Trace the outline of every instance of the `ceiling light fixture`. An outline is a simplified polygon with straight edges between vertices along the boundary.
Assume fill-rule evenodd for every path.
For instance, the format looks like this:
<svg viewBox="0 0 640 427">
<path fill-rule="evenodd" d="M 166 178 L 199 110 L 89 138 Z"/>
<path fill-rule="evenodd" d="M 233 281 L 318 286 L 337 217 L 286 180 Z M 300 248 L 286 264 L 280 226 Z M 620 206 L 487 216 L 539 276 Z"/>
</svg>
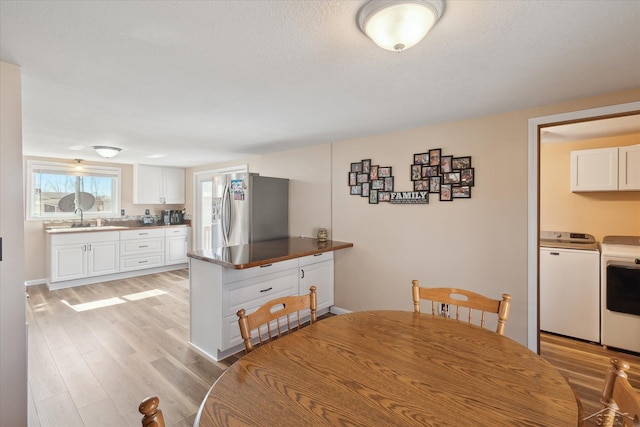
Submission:
<svg viewBox="0 0 640 427">
<path fill-rule="evenodd" d="M 93 147 L 99 155 L 105 158 L 111 158 L 117 155 L 121 150 L 121 148 L 106 146 L 95 146 Z"/>
<path fill-rule="evenodd" d="M 444 8 L 444 0 L 372 0 L 361 9 L 357 17 L 359 28 L 379 46 L 386 50 L 400 52 L 413 46 L 420 42 L 441 16 Z"/>
</svg>

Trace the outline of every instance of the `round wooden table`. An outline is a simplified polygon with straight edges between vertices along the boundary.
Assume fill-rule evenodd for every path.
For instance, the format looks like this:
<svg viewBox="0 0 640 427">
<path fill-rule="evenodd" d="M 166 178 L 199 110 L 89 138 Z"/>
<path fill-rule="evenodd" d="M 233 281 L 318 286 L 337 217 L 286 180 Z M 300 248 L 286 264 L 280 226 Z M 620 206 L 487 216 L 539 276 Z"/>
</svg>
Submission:
<svg viewBox="0 0 640 427">
<path fill-rule="evenodd" d="M 203 401 L 195 421 L 196 426 L 345 426 L 550 426 L 576 426 L 581 415 L 574 393 L 561 374 L 537 354 L 512 340 L 487 329 L 430 314 L 395 311 L 368 311 L 330 317 L 257 349 L 239 360 L 220 376 Z"/>
</svg>

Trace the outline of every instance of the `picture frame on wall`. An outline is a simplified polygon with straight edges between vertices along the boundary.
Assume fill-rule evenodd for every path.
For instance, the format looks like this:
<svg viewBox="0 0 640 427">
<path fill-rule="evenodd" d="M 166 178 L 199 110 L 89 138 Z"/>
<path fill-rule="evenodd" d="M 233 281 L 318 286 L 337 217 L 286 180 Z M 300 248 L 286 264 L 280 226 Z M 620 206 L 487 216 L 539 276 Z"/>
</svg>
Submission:
<svg viewBox="0 0 640 427">
<path fill-rule="evenodd" d="M 372 204 L 378 204 L 378 190 L 370 190 L 369 199 L 369 203 Z"/>
<path fill-rule="evenodd" d="M 428 152 L 426 153 L 422 153 L 414 154 L 414 164 L 416 165 L 429 164 L 429 154 Z"/>
<path fill-rule="evenodd" d="M 361 184 L 361 196 L 363 197 L 367 197 L 369 196 L 370 188 L 370 183 L 368 182 L 366 182 Z"/>
<path fill-rule="evenodd" d="M 458 170 L 457 172 L 444 173 L 442 176 L 442 183 L 445 184 L 460 185 L 461 179 L 461 174 Z"/>
<path fill-rule="evenodd" d="M 374 180 L 378 179 L 378 170 L 379 166 L 377 165 L 372 165 L 371 168 L 369 175 L 370 175 L 370 180 Z"/>
<path fill-rule="evenodd" d="M 441 156 L 440 163 L 440 169 L 442 173 L 448 173 L 452 172 L 452 162 L 453 156 L 449 155 L 445 156 Z"/>
<path fill-rule="evenodd" d="M 369 182 L 369 174 L 367 173 L 358 173 L 357 176 L 357 184 L 360 184 L 365 182 Z"/>
<path fill-rule="evenodd" d="M 475 186 L 474 185 L 474 168 L 468 168 L 470 169 L 465 169 L 461 170 L 461 185 Z"/>
<path fill-rule="evenodd" d="M 457 170 L 467 169 L 471 168 L 471 156 L 467 156 L 463 157 L 453 157 L 452 162 L 452 169 Z"/>
<path fill-rule="evenodd" d="M 349 172 L 349 179 L 348 177 L 349 186 L 357 185 L 357 173 L 355 172 Z"/>
<path fill-rule="evenodd" d="M 356 163 L 351 163 L 351 172 L 362 173 L 362 162 L 354 162 Z"/>
<path fill-rule="evenodd" d="M 378 201 L 381 202 L 389 202 L 390 200 L 390 192 L 380 191 L 378 191 Z"/>
<path fill-rule="evenodd" d="M 414 181 L 421 180 L 422 178 L 421 174 L 422 170 L 422 165 L 418 164 L 411 166 L 411 180 Z"/>
<path fill-rule="evenodd" d="M 383 190 L 384 188 L 384 179 L 377 179 L 369 182 L 371 182 L 370 190 Z"/>
<path fill-rule="evenodd" d="M 440 187 L 440 191 L 439 200 L 442 201 L 451 201 L 453 200 L 452 195 L 452 185 L 450 184 L 442 184 Z"/>
<path fill-rule="evenodd" d="M 353 195 L 360 195 L 362 191 L 362 189 L 361 185 L 354 185 L 350 187 L 350 194 Z"/>
<path fill-rule="evenodd" d="M 440 164 L 441 153 L 441 149 L 433 149 L 429 150 L 429 165 L 434 166 L 439 166 Z"/>
<path fill-rule="evenodd" d="M 461 186 L 455 187 L 452 188 L 452 198 L 471 198 L 471 187 L 466 185 L 465 186 Z"/>
<path fill-rule="evenodd" d="M 423 179 L 439 175 L 439 166 L 422 166 L 422 177 Z"/>
<path fill-rule="evenodd" d="M 394 188 L 394 178 L 392 177 L 385 177 L 384 180 L 384 191 L 387 192 L 393 192 Z"/>
<path fill-rule="evenodd" d="M 429 181 L 427 180 L 420 180 L 418 181 L 414 181 L 414 191 L 428 191 L 429 189 Z"/>
<path fill-rule="evenodd" d="M 433 177 L 429 177 L 429 192 L 432 193 L 439 193 L 440 191 L 441 181 L 441 177 L 437 176 Z"/>
<path fill-rule="evenodd" d="M 378 170 L 378 178 L 392 177 L 392 167 L 388 166 L 384 167 L 379 167 Z"/>
<path fill-rule="evenodd" d="M 370 171 L 371 163 L 371 159 L 364 159 L 366 160 L 362 160 L 362 173 L 367 173 L 367 175 Z"/>
</svg>

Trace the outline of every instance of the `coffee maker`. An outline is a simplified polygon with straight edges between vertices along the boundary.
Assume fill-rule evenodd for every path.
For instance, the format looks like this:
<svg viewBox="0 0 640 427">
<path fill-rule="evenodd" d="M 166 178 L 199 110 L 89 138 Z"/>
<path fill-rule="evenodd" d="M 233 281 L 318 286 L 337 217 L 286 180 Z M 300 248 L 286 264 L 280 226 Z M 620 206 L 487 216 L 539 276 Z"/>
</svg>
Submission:
<svg viewBox="0 0 640 427">
<path fill-rule="evenodd" d="M 171 210 L 170 213 L 170 224 L 183 224 L 183 217 L 184 219 L 183 211 L 179 210 Z"/>
</svg>

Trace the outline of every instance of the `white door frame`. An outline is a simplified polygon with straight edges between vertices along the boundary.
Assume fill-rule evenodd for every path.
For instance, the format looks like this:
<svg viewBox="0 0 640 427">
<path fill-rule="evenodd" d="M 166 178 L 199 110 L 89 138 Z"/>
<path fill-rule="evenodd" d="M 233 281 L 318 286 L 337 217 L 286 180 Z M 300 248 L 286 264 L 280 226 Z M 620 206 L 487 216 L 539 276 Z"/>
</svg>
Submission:
<svg viewBox="0 0 640 427">
<path fill-rule="evenodd" d="M 200 183 L 204 180 L 208 180 L 212 179 L 214 175 L 248 172 L 248 164 L 228 167 L 203 171 L 195 172 L 193 178 L 193 197 L 194 205 L 192 221 L 192 227 L 193 249 L 196 250 L 201 247 L 201 237 L 202 219 L 200 216 L 202 201 L 200 195 Z"/>
<path fill-rule="evenodd" d="M 539 129 L 545 127 L 570 122 L 587 121 L 614 115 L 626 115 L 626 113 L 640 113 L 640 101 L 628 103 L 546 116 L 528 119 L 528 144 L 529 148 L 528 161 L 528 232 L 528 320 L 527 324 L 528 346 L 532 351 L 538 352 L 539 334 L 539 322 L 538 315 L 539 311 L 538 294 L 538 265 L 539 207 Z"/>
</svg>

